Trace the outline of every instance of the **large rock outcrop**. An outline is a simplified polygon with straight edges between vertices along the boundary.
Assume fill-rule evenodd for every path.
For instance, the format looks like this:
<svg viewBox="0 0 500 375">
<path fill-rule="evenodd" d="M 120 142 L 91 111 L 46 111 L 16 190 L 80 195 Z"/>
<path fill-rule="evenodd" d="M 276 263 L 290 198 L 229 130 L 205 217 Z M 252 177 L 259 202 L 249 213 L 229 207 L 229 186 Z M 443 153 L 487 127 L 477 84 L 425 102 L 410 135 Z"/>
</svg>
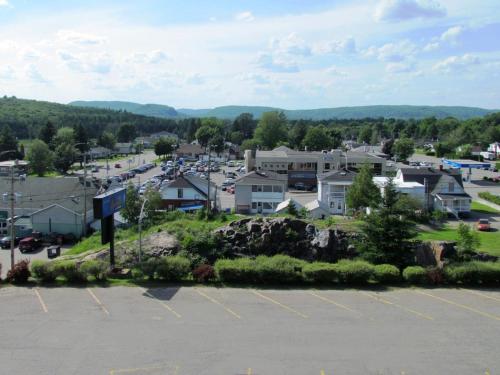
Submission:
<svg viewBox="0 0 500 375">
<path fill-rule="evenodd" d="M 228 226 L 215 230 L 215 234 L 219 236 L 223 246 L 229 249 L 231 254 L 235 256 L 249 256 L 283 254 L 307 260 L 334 261 L 340 258 L 350 258 L 356 254 L 353 245 L 356 234 L 332 229 L 319 229 L 303 220 L 279 217 L 281 218 L 247 218 L 232 222 Z"/>
</svg>

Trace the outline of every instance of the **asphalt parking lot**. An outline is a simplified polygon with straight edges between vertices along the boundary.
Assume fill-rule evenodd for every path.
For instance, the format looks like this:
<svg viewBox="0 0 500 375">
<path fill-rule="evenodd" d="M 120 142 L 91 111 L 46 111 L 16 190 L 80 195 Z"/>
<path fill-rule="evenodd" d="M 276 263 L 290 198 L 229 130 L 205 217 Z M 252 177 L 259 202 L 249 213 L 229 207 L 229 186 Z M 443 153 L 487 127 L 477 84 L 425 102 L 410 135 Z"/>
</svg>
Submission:
<svg viewBox="0 0 500 375">
<path fill-rule="evenodd" d="M 226 375 L 382 374 L 498 374 L 500 370 L 498 351 L 500 340 L 500 290 L 438 289 L 397 289 L 385 291 L 363 290 L 268 290 L 199 287 L 172 287 L 145 289 L 137 287 L 45 288 L 5 287 L 0 289 L 0 366 L 2 374 L 152 374 L 173 375 L 190 374 Z"/>
</svg>

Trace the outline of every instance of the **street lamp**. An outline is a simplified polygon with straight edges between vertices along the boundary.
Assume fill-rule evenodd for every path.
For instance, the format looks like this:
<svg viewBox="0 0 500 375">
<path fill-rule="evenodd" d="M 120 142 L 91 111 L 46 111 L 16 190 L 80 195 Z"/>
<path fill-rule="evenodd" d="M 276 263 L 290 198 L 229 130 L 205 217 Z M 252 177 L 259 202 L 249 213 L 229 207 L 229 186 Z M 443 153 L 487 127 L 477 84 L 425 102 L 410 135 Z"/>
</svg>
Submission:
<svg viewBox="0 0 500 375">
<path fill-rule="evenodd" d="M 144 197 L 144 199 L 141 208 L 138 221 L 139 239 L 139 257 L 138 255 L 139 261 L 140 264 L 142 260 L 142 222 L 144 218 L 144 211 L 145 205 L 148 200 L 147 197 Z"/>
<path fill-rule="evenodd" d="M 10 247 L 11 255 L 11 269 L 15 268 L 14 267 L 15 261 L 15 255 L 14 251 L 15 247 L 15 237 L 14 214 L 15 216 L 14 207 L 15 200 L 14 187 L 14 167 L 18 165 L 18 160 L 16 159 L 11 167 L 11 188 L 10 195 L 11 225 L 10 229 L 11 239 Z M 18 150 L 8 150 L 0 153 L 0 156 L 10 153 L 16 153 L 17 155 Z"/>
<path fill-rule="evenodd" d="M 87 175 L 86 156 L 87 152 L 85 151 L 83 155 L 84 176 L 84 203 L 83 222 L 84 220 L 83 227 L 83 236 L 85 237 L 87 233 L 87 197 L 86 193 L 87 189 Z M 82 142 L 74 144 L 74 147 L 81 145 L 83 145 L 87 146 L 89 144 L 86 142 Z"/>
</svg>

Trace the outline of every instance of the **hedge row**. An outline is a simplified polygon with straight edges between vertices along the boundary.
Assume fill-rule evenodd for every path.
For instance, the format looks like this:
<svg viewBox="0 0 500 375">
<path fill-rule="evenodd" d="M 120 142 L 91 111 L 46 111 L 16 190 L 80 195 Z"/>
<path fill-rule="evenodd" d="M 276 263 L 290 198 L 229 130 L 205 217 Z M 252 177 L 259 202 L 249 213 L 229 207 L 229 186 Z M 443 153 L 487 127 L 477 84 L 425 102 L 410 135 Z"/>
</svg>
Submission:
<svg viewBox="0 0 500 375">
<path fill-rule="evenodd" d="M 500 205 L 500 196 L 487 192 L 481 192 L 478 194 L 480 198 L 484 199 L 493 203 Z"/>
<path fill-rule="evenodd" d="M 223 282 L 271 284 L 282 284 L 303 282 L 325 284 L 346 284 L 359 285 L 366 284 L 372 281 L 383 283 L 393 283 L 401 281 L 401 276 L 397 267 L 386 264 L 375 266 L 364 261 L 354 261 L 342 260 L 335 264 L 319 262 L 310 263 L 283 255 L 277 255 L 272 257 L 260 256 L 254 259 L 219 260 L 215 264 L 216 277 Z"/>
</svg>

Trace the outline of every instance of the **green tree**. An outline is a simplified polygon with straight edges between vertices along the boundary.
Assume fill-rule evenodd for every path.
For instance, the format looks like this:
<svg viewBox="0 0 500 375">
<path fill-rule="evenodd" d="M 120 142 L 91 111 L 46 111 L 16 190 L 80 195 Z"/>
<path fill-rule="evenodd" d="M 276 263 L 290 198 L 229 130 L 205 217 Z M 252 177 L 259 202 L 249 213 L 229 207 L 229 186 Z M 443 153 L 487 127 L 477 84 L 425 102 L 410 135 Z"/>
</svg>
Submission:
<svg viewBox="0 0 500 375">
<path fill-rule="evenodd" d="M 201 146 L 205 148 L 207 147 L 210 140 L 214 135 L 214 131 L 211 126 L 206 125 L 202 125 L 196 132 L 196 138 L 198 142 Z"/>
<path fill-rule="evenodd" d="M 461 159 L 471 158 L 472 156 L 472 145 L 468 144 L 464 144 L 464 145 L 459 146 L 456 151 L 457 157 Z"/>
<path fill-rule="evenodd" d="M 372 210 L 370 214 L 365 216 L 364 222 L 361 227 L 361 233 L 362 237 L 358 245 L 361 256 L 372 263 L 379 264 L 387 263 L 395 265 L 401 268 L 412 262 L 413 238 L 417 235 L 415 223 L 409 219 L 407 209 L 398 206 L 399 196 L 391 179 L 385 188 L 380 207 Z"/>
<path fill-rule="evenodd" d="M 480 244 L 480 240 L 477 231 L 473 230 L 470 226 L 460 221 L 457 231 L 458 235 L 457 246 L 457 254 L 458 258 L 462 261 L 470 261 L 476 250 Z"/>
<path fill-rule="evenodd" d="M 439 142 L 434 145 L 434 149 L 436 154 L 436 157 L 443 157 L 447 154 L 449 154 L 453 152 L 453 149 L 449 143 L 448 143 Z"/>
<path fill-rule="evenodd" d="M 86 129 L 80 124 L 79 124 L 74 127 L 74 136 L 76 147 L 81 153 L 87 152 L 90 148 L 89 142 L 89 138 Z"/>
<path fill-rule="evenodd" d="M 116 139 L 114 135 L 110 132 L 103 132 L 98 139 L 97 143 L 98 145 L 109 149 L 112 150 L 114 149 L 116 143 Z"/>
<path fill-rule="evenodd" d="M 408 138 L 401 138 L 394 142 L 393 151 L 396 156 L 398 160 L 406 160 L 411 156 L 413 155 L 415 147 L 413 140 L 412 140 Z"/>
<path fill-rule="evenodd" d="M 168 138 L 162 137 L 154 144 L 154 151 L 156 155 L 164 158 L 173 152 L 175 142 L 172 138 Z"/>
<path fill-rule="evenodd" d="M 244 137 L 242 132 L 240 131 L 233 131 L 235 132 L 231 132 L 229 136 L 230 142 L 234 144 L 241 145 L 244 140 Z"/>
<path fill-rule="evenodd" d="M 372 136 L 372 127 L 369 125 L 365 125 L 360 131 L 358 137 L 358 142 L 363 143 L 369 144 L 370 141 Z"/>
<path fill-rule="evenodd" d="M 39 134 L 39 138 L 47 144 L 52 149 L 53 147 L 53 143 L 54 139 L 55 135 L 56 137 L 57 131 L 55 127 L 51 121 L 48 121 L 40 130 Z"/>
<path fill-rule="evenodd" d="M 236 117 L 231 126 L 231 132 L 240 132 L 242 135 L 242 141 L 245 139 L 251 139 L 255 130 L 256 126 L 256 122 L 253 117 L 252 113 L 243 113 Z M 239 144 L 242 142 L 238 143 Z"/>
<path fill-rule="evenodd" d="M 384 142 L 382 148 L 382 153 L 383 153 L 390 156 L 391 157 L 394 155 L 393 148 L 395 140 L 392 138 Z"/>
<path fill-rule="evenodd" d="M 77 157 L 77 152 L 72 144 L 61 144 L 55 149 L 54 156 L 54 168 L 61 173 L 65 174 L 72 165 Z"/>
<path fill-rule="evenodd" d="M 145 218 L 147 225 L 151 225 L 157 222 L 161 214 L 159 211 L 162 207 L 162 200 L 161 196 L 159 192 L 153 189 L 147 189 L 144 195 L 146 200 L 145 207 L 144 206 L 145 214 Z"/>
<path fill-rule="evenodd" d="M 127 221 L 130 224 L 134 225 L 138 223 L 138 221 L 142 205 L 142 201 L 137 190 L 134 185 L 130 182 L 127 187 L 126 194 L 125 204 L 124 208 L 120 211 L 122 215 Z"/>
<path fill-rule="evenodd" d="M 330 138 L 327 133 L 325 126 L 317 126 L 309 128 L 303 141 L 303 145 L 307 147 L 307 149 L 311 151 L 315 151 L 328 150 L 331 146 L 332 143 Z"/>
<path fill-rule="evenodd" d="M 292 126 L 289 132 L 289 137 L 291 145 L 294 149 L 301 149 L 304 138 L 305 138 L 308 131 L 308 128 L 304 120 L 300 120 Z"/>
<path fill-rule="evenodd" d="M 46 143 L 40 140 L 34 140 L 29 150 L 27 155 L 27 159 L 30 163 L 29 165 L 30 169 L 40 177 L 44 176 L 45 173 L 50 170 L 53 166 L 53 152 L 51 151 Z"/>
<path fill-rule="evenodd" d="M 256 150 L 259 144 L 259 142 L 255 139 L 250 139 L 243 141 L 243 143 L 241 145 L 241 150 Z"/>
<path fill-rule="evenodd" d="M 255 131 L 255 138 L 265 149 L 273 149 L 279 142 L 287 140 L 288 133 L 287 128 L 287 119 L 283 112 L 273 111 L 275 112 L 264 112 Z"/>
<path fill-rule="evenodd" d="M 328 130 L 327 128 L 327 133 L 330 139 L 330 147 L 333 149 L 337 149 L 341 147 L 343 139 L 341 131 L 337 129 L 333 128 L 329 128 Z"/>
<path fill-rule="evenodd" d="M 299 215 L 299 211 L 297 210 L 296 206 L 292 200 L 290 200 L 288 205 L 286 209 L 286 213 L 292 216 L 296 217 Z"/>
<path fill-rule="evenodd" d="M 69 144 L 74 145 L 75 143 L 75 136 L 74 129 L 73 129 L 69 127 L 63 127 L 59 129 L 58 130 L 53 140 L 53 147 L 55 148 L 60 145 L 65 144 Z"/>
<path fill-rule="evenodd" d="M 5 125 L 0 131 L 0 152 L 10 151 L 17 151 L 18 147 L 18 142 L 9 126 Z M 0 155 L 0 161 L 14 159 L 19 157 L 18 152 L 14 152 L 10 153 L 5 153 L 4 155 Z"/>
<path fill-rule="evenodd" d="M 137 131 L 135 126 L 131 124 L 122 124 L 118 130 L 117 136 L 118 142 L 132 142 L 137 136 Z"/>
<path fill-rule="evenodd" d="M 380 191 L 373 181 L 373 173 L 371 168 L 368 164 L 364 164 L 361 168 L 359 172 L 355 177 L 352 184 L 347 191 L 346 199 L 346 203 L 348 207 L 357 211 L 369 207 L 375 207 L 380 203 L 381 199 Z"/>
</svg>

